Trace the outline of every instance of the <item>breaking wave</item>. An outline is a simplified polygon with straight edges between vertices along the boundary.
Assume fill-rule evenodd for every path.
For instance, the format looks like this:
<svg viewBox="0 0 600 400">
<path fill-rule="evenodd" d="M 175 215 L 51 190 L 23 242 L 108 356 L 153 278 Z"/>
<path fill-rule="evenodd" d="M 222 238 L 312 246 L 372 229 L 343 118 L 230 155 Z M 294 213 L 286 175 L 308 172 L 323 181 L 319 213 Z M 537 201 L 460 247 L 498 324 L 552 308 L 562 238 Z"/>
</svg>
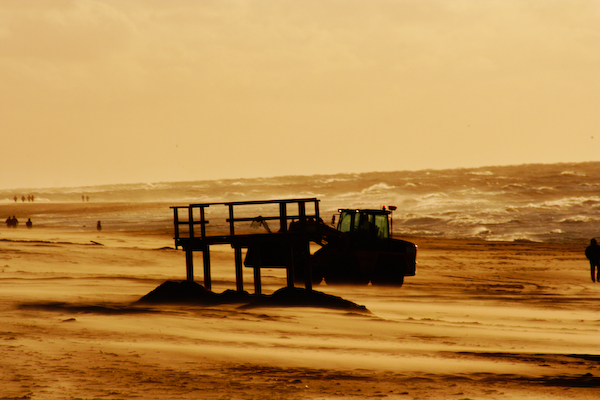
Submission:
<svg viewBox="0 0 600 400">
<path fill-rule="evenodd" d="M 24 193 L 15 193 L 9 190 L 0 190 L 0 207 L 7 209 L 22 202 L 21 196 L 33 195 L 37 204 L 74 203 L 86 202 L 86 213 L 49 212 L 19 216 L 23 218 L 33 217 L 37 225 L 75 227 L 89 226 L 99 219 L 119 229 L 172 229 L 172 206 L 199 203 L 309 197 L 319 197 L 321 215 L 326 222 L 338 208 L 377 208 L 393 205 L 398 207 L 394 214 L 394 234 L 439 237 L 482 238 L 493 240 L 528 240 L 554 242 L 586 241 L 598 234 L 597 227 L 600 220 L 600 162 L 563 164 L 538 164 L 467 169 L 383 172 L 306 176 L 289 176 L 269 178 L 208 180 L 188 182 L 166 182 L 41 189 L 31 189 Z M 112 207 L 101 207 L 108 202 Z"/>
</svg>

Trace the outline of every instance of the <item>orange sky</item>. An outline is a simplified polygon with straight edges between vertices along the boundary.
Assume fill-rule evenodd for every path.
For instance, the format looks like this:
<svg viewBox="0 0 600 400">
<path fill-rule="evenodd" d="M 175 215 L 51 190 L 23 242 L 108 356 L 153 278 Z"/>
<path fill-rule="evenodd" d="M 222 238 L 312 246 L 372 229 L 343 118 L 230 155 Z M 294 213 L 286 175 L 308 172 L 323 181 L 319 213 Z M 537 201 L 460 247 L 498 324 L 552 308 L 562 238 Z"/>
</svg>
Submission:
<svg viewBox="0 0 600 400">
<path fill-rule="evenodd" d="M 434 1 L 420 0 L 186 1 L 0 0 L 0 112 L 2 147 L 0 188 L 23 188 L 250 177 L 281 175 L 463 167 L 510 164 L 600 160 L 600 2 L 596 0 L 480 0 Z"/>
</svg>

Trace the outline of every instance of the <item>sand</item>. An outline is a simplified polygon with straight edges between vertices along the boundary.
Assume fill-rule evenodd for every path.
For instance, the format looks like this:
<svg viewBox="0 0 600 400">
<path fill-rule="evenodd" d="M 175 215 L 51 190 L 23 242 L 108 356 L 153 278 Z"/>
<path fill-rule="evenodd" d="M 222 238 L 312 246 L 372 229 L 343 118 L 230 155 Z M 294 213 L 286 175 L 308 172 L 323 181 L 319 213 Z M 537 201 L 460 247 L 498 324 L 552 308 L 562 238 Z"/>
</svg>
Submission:
<svg viewBox="0 0 600 400">
<path fill-rule="evenodd" d="M 419 245 L 417 276 L 407 278 L 402 288 L 314 286 L 316 290 L 332 297 L 309 304 L 265 301 L 246 306 L 253 301 L 252 270 L 244 270 L 246 295 L 237 302 L 138 302 L 167 281 L 178 283 L 185 279 L 185 253 L 174 249 L 170 235 L 87 230 L 35 229 L 0 229 L 0 399 L 380 399 L 596 399 L 600 394 L 600 283 L 592 283 L 582 245 L 560 245 L 407 238 Z M 227 246 L 213 247 L 213 293 L 235 289 L 233 253 Z M 267 269 L 262 272 L 264 293 L 272 295 L 285 286 L 284 270 Z M 196 257 L 196 282 L 202 284 L 201 253 Z M 337 307 L 339 300 L 355 306 Z"/>
</svg>

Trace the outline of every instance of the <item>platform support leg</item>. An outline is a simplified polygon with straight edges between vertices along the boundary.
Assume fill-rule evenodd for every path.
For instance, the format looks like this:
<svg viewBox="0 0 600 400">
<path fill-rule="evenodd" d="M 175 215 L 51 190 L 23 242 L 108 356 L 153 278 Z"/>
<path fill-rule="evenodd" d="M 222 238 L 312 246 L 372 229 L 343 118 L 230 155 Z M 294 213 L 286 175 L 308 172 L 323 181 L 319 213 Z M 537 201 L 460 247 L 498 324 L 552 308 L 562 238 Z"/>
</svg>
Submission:
<svg viewBox="0 0 600 400">
<path fill-rule="evenodd" d="M 287 286 L 288 288 L 292 288 L 295 286 L 294 283 L 294 269 L 293 262 L 292 260 L 292 265 L 287 267 L 286 270 Z"/>
<path fill-rule="evenodd" d="M 188 249 L 185 250 L 186 256 L 186 280 L 189 281 L 194 281 L 193 264 L 193 251 L 187 250 Z"/>
<path fill-rule="evenodd" d="M 286 268 L 287 288 L 294 288 L 294 267 L 295 269 L 294 260 L 294 255 L 293 248 L 289 242 L 284 246 L 287 247 L 286 256 Z"/>
<path fill-rule="evenodd" d="M 302 256 L 302 267 L 304 272 L 305 282 L 305 288 L 310 291 L 312 291 L 312 273 L 310 255 L 309 243 L 305 241 L 304 250 Z"/>
<path fill-rule="evenodd" d="M 204 276 L 204 286 L 207 290 L 211 290 L 211 272 L 210 253 L 209 246 L 206 246 L 202 252 L 203 252 L 203 256 Z"/>
<path fill-rule="evenodd" d="M 236 290 L 240 293 L 244 291 L 243 284 L 243 270 L 242 253 L 242 249 L 236 246 L 235 251 L 235 262 L 236 284 Z"/>
<path fill-rule="evenodd" d="M 261 276 L 260 267 L 254 267 L 254 278 L 255 294 L 259 295 L 262 293 Z"/>
<path fill-rule="evenodd" d="M 253 261 L 254 269 L 253 267 L 254 273 L 254 280 L 255 294 L 259 296 L 262 292 L 261 277 L 260 266 L 261 268 L 260 261 L 261 257 L 260 256 L 260 249 L 256 247 L 256 251 L 254 253 L 254 257 Z"/>
</svg>

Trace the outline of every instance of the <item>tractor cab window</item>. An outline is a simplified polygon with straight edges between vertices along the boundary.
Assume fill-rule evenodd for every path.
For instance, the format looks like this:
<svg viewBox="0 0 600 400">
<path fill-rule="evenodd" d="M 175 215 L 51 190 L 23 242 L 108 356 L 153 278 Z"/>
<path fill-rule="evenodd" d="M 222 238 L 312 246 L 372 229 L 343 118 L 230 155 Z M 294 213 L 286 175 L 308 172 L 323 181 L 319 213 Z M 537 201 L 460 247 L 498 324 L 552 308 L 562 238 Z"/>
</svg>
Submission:
<svg viewBox="0 0 600 400">
<path fill-rule="evenodd" d="M 376 214 L 365 212 L 345 211 L 341 211 L 338 223 L 337 230 L 343 232 L 354 232 L 358 234 L 373 238 L 389 238 L 388 222 L 388 218 L 386 214 Z"/>
<path fill-rule="evenodd" d="M 350 232 L 352 227 L 352 218 L 354 214 L 347 211 L 343 211 L 340 213 L 337 230 L 343 232 Z"/>
<path fill-rule="evenodd" d="M 365 230 L 360 226 L 364 226 L 365 222 L 364 223 L 364 218 L 362 218 L 363 214 L 358 213 L 354 215 L 354 222 L 353 231 L 358 232 L 362 230 L 363 231 Z"/>
<path fill-rule="evenodd" d="M 367 236 L 376 236 L 376 228 L 373 220 L 373 216 L 365 213 L 359 213 L 355 218 L 355 231 Z"/>
<path fill-rule="evenodd" d="M 388 238 L 389 236 L 388 221 L 388 216 L 385 214 L 380 214 L 373 216 L 375 217 L 375 221 L 374 222 L 377 228 L 378 228 L 378 232 L 377 234 L 379 238 Z"/>
<path fill-rule="evenodd" d="M 355 231 L 360 232 L 368 237 L 375 238 L 388 238 L 388 224 L 387 215 L 383 214 L 364 213 L 360 213 L 355 216 Z"/>
</svg>

